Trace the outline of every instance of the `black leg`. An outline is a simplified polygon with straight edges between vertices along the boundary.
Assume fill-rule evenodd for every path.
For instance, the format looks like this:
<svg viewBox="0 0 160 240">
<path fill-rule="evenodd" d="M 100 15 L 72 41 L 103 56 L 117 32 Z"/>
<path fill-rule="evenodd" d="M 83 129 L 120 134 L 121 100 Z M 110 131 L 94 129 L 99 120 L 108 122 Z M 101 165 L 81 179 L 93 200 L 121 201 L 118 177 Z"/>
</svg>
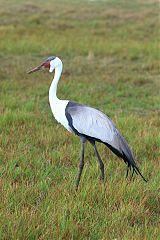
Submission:
<svg viewBox="0 0 160 240">
<path fill-rule="evenodd" d="M 94 148 L 95 152 L 96 155 L 98 160 L 101 172 L 101 178 L 103 182 L 104 180 L 104 165 L 103 161 L 102 161 L 97 149 L 95 142 L 96 141 L 90 141 L 90 142 Z"/>
<path fill-rule="evenodd" d="M 78 188 L 80 180 L 84 165 L 84 144 L 86 140 L 86 138 L 82 137 L 80 137 L 81 141 L 81 156 L 79 168 L 79 171 L 76 184 L 76 190 L 77 192 Z"/>
</svg>

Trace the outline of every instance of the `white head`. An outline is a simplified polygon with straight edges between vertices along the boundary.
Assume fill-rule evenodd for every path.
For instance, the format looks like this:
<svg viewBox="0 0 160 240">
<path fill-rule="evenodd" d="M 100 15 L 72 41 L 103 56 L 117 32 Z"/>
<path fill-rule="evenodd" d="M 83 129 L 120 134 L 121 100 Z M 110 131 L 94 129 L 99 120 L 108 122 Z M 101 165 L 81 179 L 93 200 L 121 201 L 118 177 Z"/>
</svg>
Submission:
<svg viewBox="0 0 160 240">
<path fill-rule="evenodd" d="M 54 69 L 58 67 L 60 67 L 61 69 L 62 65 L 62 61 L 57 57 L 54 58 L 54 59 L 50 61 L 50 66 L 49 71 L 50 73 L 53 72 Z"/>
<path fill-rule="evenodd" d="M 62 62 L 59 58 L 55 56 L 50 56 L 52 57 L 48 57 L 43 63 L 29 71 L 28 72 L 29 74 L 39 70 L 45 69 L 49 69 L 49 71 L 50 73 L 54 71 L 54 69 L 56 69 L 58 67 L 62 69 Z"/>
</svg>

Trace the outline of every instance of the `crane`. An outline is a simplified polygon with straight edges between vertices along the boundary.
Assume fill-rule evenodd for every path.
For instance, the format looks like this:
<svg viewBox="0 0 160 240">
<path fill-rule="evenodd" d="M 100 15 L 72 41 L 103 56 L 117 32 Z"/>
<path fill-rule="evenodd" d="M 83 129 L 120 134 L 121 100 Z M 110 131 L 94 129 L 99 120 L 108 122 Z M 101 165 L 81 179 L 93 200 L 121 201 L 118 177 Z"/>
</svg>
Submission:
<svg viewBox="0 0 160 240">
<path fill-rule="evenodd" d="M 128 171 L 132 169 L 132 177 L 134 172 L 142 177 L 144 181 L 148 182 L 143 176 L 140 171 L 136 162 L 135 162 L 133 154 L 124 138 L 120 133 L 110 118 L 100 111 L 94 108 L 71 101 L 67 100 L 62 100 L 58 99 L 57 94 L 57 87 L 59 80 L 61 76 L 63 66 L 62 62 L 59 57 L 55 56 L 50 56 L 41 64 L 28 72 L 29 74 L 43 69 L 49 69 L 50 74 L 55 70 L 54 77 L 49 89 L 49 101 L 52 112 L 56 120 L 64 126 L 69 132 L 73 133 L 79 137 L 81 142 L 81 155 L 78 174 L 76 184 L 76 191 L 78 189 L 84 165 L 84 146 L 86 141 L 90 142 L 94 149 L 99 165 L 101 173 L 101 178 L 104 182 L 104 164 L 100 156 L 96 146 L 96 142 L 102 143 L 108 147 L 112 152 L 120 158 L 123 159 L 127 166 L 127 171 L 126 178 L 128 175 Z"/>
</svg>

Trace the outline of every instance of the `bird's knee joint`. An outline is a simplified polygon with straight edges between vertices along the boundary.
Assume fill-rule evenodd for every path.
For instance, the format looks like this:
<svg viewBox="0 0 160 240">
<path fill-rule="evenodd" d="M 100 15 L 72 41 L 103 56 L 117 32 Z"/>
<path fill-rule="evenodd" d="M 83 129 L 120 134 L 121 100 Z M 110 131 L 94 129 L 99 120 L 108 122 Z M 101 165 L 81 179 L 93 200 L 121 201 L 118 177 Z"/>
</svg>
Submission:
<svg viewBox="0 0 160 240">
<path fill-rule="evenodd" d="M 80 163 L 79 167 L 80 169 L 84 167 L 84 163 Z"/>
<path fill-rule="evenodd" d="M 102 162 L 100 165 L 100 169 L 103 170 L 104 170 L 104 164 Z"/>
</svg>

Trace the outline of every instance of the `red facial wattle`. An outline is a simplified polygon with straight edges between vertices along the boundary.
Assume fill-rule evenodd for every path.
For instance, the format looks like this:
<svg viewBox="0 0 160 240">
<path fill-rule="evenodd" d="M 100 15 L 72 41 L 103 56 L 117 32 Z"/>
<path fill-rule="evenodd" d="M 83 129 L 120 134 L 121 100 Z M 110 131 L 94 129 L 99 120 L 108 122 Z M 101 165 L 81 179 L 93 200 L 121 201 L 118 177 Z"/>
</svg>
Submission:
<svg viewBox="0 0 160 240">
<path fill-rule="evenodd" d="M 49 70 L 50 66 L 50 61 L 47 61 L 42 64 L 42 65 L 44 68 L 48 68 Z"/>
</svg>

